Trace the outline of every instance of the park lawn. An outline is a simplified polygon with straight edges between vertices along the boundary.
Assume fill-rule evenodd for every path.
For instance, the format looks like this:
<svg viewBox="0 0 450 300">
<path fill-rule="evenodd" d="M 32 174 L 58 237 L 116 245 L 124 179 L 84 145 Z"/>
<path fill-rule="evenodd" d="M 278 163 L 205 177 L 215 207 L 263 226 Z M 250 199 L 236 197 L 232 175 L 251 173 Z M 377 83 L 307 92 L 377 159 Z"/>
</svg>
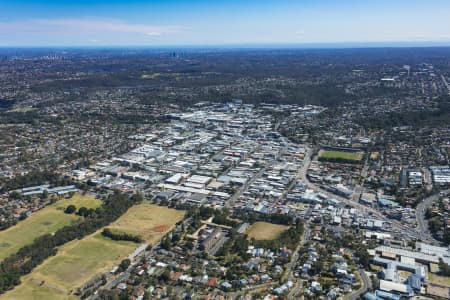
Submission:
<svg viewBox="0 0 450 300">
<path fill-rule="evenodd" d="M 101 235 L 102 228 L 95 233 L 80 240 L 74 240 L 60 247 L 56 255 L 49 258 L 27 275 L 22 278 L 22 284 L 4 295 L 0 299 L 48 299 L 52 300 L 69 299 L 71 294 L 79 287 L 100 273 L 107 272 L 117 265 L 132 252 L 138 245 L 132 242 L 124 241 L 114 241 Z M 106 227 L 129 233 L 139 235 L 150 243 L 156 243 L 184 217 L 184 212 L 146 203 L 142 203 L 131 208 L 115 222 Z"/>
<path fill-rule="evenodd" d="M 108 238 L 102 236 L 100 232 L 96 232 L 95 234 L 91 235 L 84 239 L 72 241 L 63 246 L 58 250 L 58 254 L 48 260 L 34 271 L 34 277 L 59 286 L 68 290 L 78 287 L 99 273 L 106 272 L 116 265 L 135 249 L 137 245 L 133 242 L 119 241 L 114 241 Z"/>
<path fill-rule="evenodd" d="M 334 151 L 322 150 L 320 153 L 320 157 L 326 159 L 339 159 L 351 161 L 361 161 L 363 157 L 363 154 L 359 152 L 356 153 L 339 151 Z"/>
<path fill-rule="evenodd" d="M 273 224 L 266 222 L 254 222 L 248 229 L 246 233 L 247 233 L 249 239 L 253 238 L 256 240 L 273 240 L 277 238 L 280 234 L 290 228 L 288 227 L 290 226 L 283 225 Z"/>
<path fill-rule="evenodd" d="M 183 219 L 185 212 L 183 211 L 172 209 L 162 206 L 155 205 L 147 203 L 143 203 L 132 207 L 120 218 L 109 226 L 106 226 L 111 229 L 116 230 L 134 235 L 140 236 L 146 243 L 153 244 L 159 241 L 166 233 L 172 229 L 177 222 Z"/>
<path fill-rule="evenodd" d="M 50 233 L 54 232 L 80 218 L 74 214 L 69 215 L 64 213 L 62 209 L 71 204 L 76 204 L 85 206 L 91 208 L 100 207 L 101 201 L 92 196 L 84 196 L 76 194 L 70 199 L 61 200 L 40 210 L 24 220 L 19 222 L 15 225 L 3 231 L 0 231 L 0 261 L 1 261 L 10 255 L 18 251 L 22 247 L 32 243 L 35 238 Z"/>
<path fill-rule="evenodd" d="M 114 241 L 102 236 L 98 230 L 97 232 L 81 240 L 75 240 L 68 243 L 58 249 L 57 255 L 49 258 L 42 264 L 37 267 L 28 275 L 22 277 L 22 284 L 4 295 L 1 299 L 42 299 L 72 299 L 68 297 L 80 286 L 94 277 L 98 274 L 109 271 L 135 249 L 137 245 L 133 242 L 119 241 Z"/>
</svg>

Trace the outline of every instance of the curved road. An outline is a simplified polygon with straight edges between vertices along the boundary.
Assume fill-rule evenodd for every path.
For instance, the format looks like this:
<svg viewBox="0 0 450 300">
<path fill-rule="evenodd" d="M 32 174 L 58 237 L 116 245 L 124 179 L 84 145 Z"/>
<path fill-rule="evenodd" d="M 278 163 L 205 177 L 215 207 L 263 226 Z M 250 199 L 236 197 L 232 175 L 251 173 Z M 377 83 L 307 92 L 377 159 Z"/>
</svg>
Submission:
<svg viewBox="0 0 450 300">
<path fill-rule="evenodd" d="M 360 298 L 363 294 L 367 292 L 367 291 L 371 286 L 371 282 L 368 277 L 364 269 L 360 269 L 359 272 L 361 277 L 362 283 L 362 284 L 361 288 L 355 291 L 354 291 L 349 295 L 345 297 L 344 298 L 344 299 L 349 300 L 355 300 L 360 299 Z"/>
<path fill-rule="evenodd" d="M 420 202 L 416 209 L 416 217 L 418 225 L 418 229 L 420 232 L 421 236 L 425 237 L 429 240 L 432 240 L 435 244 L 440 244 L 440 242 L 435 239 L 429 231 L 428 224 L 428 222 L 425 217 L 426 210 L 436 201 L 440 198 L 440 193 L 442 193 L 446 195 L 450 194 L 450 189 L 449 189 L 442 191 L 438 194 L 436 194 L 426 198 Z"/>
</svg>

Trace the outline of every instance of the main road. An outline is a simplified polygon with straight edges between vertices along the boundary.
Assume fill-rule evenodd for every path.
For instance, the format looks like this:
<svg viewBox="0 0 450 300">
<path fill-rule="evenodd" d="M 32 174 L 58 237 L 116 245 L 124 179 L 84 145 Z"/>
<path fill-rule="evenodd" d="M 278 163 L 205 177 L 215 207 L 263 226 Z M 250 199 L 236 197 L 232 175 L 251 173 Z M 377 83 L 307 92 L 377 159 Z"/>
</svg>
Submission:
<svg viewBox="0 0 450 300">
<path fill-rule="evenodd" d="M 309 180 L 307 177 L 307 171 L 311 162 L 313 151 L 309 146 L 307 149 L 307 153 L 304 158 L 303 167 L 301 168 L 299 176 L 303 184 L 304 184 L 309 188 L 327 196 L 327 197 L 338 200 L 348 205 L 358 209 L 364 212 L 368 212 L 380 219 L 387 222 L 392 225 L 393 229 L 408 235 L 417 239 L 422 240 L 429 242 L 434 242 L 427 236 L 425 236 L 416 230 L 405 225 L 398 221 L 389 219 L 378 210 L 374 208 L 364 205 L 356 201 L 334 194 L 311 182 Z"/>
<path fill-rule="evenodd" d="M 363 211 L 367 211 L 381 218 L 386 218 L 379 211 L 373 208 L 364 205 L 360 203 L 344 197 L 337 195 L 326 190 L 320 187 L 309 181 L 307 177 L 307 171 L 311 163 L 311 159 L 313 150 L 308 148 L 307 153 L 304 159 L 304 166 L 301 170 L 300 176 L 302 183 L 306 185 L 309 188 L 316 191 L 321 193 L 329 197 L 329 198 L 333 198 L 338 200 L 344 203 L 359 209 Z"/>
<path fill-rule="evenodd" d="M 418 229 L 421 235 L 432 241 L 436 244 L 437 244 L 441 243 L 435 239 L 434 238 L 430 232 L 428 226 L 428 222 L 425 217 L 426 212 L 429 207 L 431 207 L 432 204 L 439 199 L 440 195 L 441 194 L 446 195 L 450 194 L 450 189 L 446 189 L 448 190 L 441 191 L 440 194 L 435 194 L 426 198 L 419 203 L 416 209 L 416 216 L 418 227 Z"/>
<path fill-rule="evenodd" d="M 229 198 L 225 203 L 225 207 L 229 209 L 232 208 L 234 204 L 245 191 L 247 191 L 248 187 L 252 184 L 258 179 L 272 166 L 276 163 L 276 158 L 275 158 L 268 161 L 267 161 L 261 169 L 255 174 L 242 186 L 234 193 L 234 195 Z M 283 146 L 285 147 L 280 148 L 277 153 L 277 156 L 282 156 L 285 152 L 287 148 L 287 146 Z"/>
</svg>

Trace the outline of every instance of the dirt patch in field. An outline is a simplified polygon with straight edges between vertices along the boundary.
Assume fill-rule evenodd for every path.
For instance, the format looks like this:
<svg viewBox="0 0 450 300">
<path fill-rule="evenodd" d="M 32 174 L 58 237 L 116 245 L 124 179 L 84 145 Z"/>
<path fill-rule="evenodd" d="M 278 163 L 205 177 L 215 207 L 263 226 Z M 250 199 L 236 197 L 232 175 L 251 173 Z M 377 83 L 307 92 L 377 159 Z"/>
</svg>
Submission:
<svg viewBox="0 0 450 300">
<path fill-rule="evenodd" d="M 154 232 L 164 232 L 168 230 L 169 228 L 169 226 L 165 225 L 161 225 L 159 226 L 153 227 L 151 230 Z"/>
</svg>

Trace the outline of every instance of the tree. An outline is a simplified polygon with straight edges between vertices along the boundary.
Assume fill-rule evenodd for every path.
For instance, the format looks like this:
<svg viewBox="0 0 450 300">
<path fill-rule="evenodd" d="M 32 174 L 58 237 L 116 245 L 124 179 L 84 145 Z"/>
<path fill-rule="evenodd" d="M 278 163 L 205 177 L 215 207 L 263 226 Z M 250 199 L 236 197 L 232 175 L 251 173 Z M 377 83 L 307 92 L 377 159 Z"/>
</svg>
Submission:
<svg viewBox="0 0 450 300">
<path fill-rule="evenodd" d="M 170 280 L 170 271 L 166 269 L 160 276 L 159 279 L 164 282 L 166 282 Z"/>
<path fill-rule="evenodd" d="M 76 206 L 74 205 L 70 205 L 68 206 L 67 206 L 64 212 L 67 214 L 71 214 L 75 212 L 76 210 Z"/>
<path fill-rule="evenodd" d="M 11 191 L 9 195 L 10 199 L 20 199 L 22 198 L 22 194 L 20 192 L 16 191 Z"/>
<path fill-rule="evenodd" d="M 50 199 L 50 204 L 52 204 L 56 203 L 57 199 L 55 195 L 53 194 Z"/>
<path fill-rule="evenodd" d="M 368 268 L 370 263 L 370 256 L 366 248 L 364 247 L 360 247 L 355 251 L 355 255 L 359 258 L 359 263 L 365 267 L 363 268 Z"/>
<path fill-rule="evenodd" d="M 160 245 L 163 249 L 168 250 L 170 250 L 172 245 L 170 240 L 169 238 L 165 238 L 161 241 Z"/>
<path fill-rule="evenodd" d="M 123 259 L 119 265 L 118 271 L 121 272 L 125 271 L 129 267 L 131 263 L 130 259 L 124 259 L 124 261 Z"/>
<path fill-rule="evenodd" d="M 172 243 L 176 244 L 179 240 L 180 241 L 181 238 L 180 238 L 179 234 L 173 234 L 172 239 Z"/>
<path fill-rule="evenodd" d="M 194 243 L 192 241 L 188 241 L 185 243 L 185 247 L 189 250 L 192 250 L 194 247 Z"/>
<path fill-rule="evenodd" d="M 21 212 L 19 218 L 19 220 L 25 220 L 27 217 L 27 213 L 25 212 Z"/>
<path fill-rule="evenodd" d="M 311 267 L 311 271 L 313 275 L 317 275 L 321 273 L 323 269 L 323 262 L 319 259 L 313 263 Z"/>
<path fill-rule="evenodd" d="M 42 192 L 41 199 L 47 199 L 49 195 L 49 192 L 46 190 L 45 190 Z"/>
<path fill-rule="evenodd" d="M 441 259 L 439 259 L 439 275 L 443 276 L 448 277 L 450 276 L 450 266 L 447 264 Z"/>
<path fill-rule="evenodd" d="M 80 207 L 78 210 L 77 215 L 83 216 L 84 217 L 88 216 L 89 212 L 89 210 L 85 207 Z"/>
<path fill-rule="evenodd" d="M 144 298 L 146 300 L 150 300 L 152 298 L 152 294 L 148 291 L 145 291 L 143 299 Z"/>
</svg>

